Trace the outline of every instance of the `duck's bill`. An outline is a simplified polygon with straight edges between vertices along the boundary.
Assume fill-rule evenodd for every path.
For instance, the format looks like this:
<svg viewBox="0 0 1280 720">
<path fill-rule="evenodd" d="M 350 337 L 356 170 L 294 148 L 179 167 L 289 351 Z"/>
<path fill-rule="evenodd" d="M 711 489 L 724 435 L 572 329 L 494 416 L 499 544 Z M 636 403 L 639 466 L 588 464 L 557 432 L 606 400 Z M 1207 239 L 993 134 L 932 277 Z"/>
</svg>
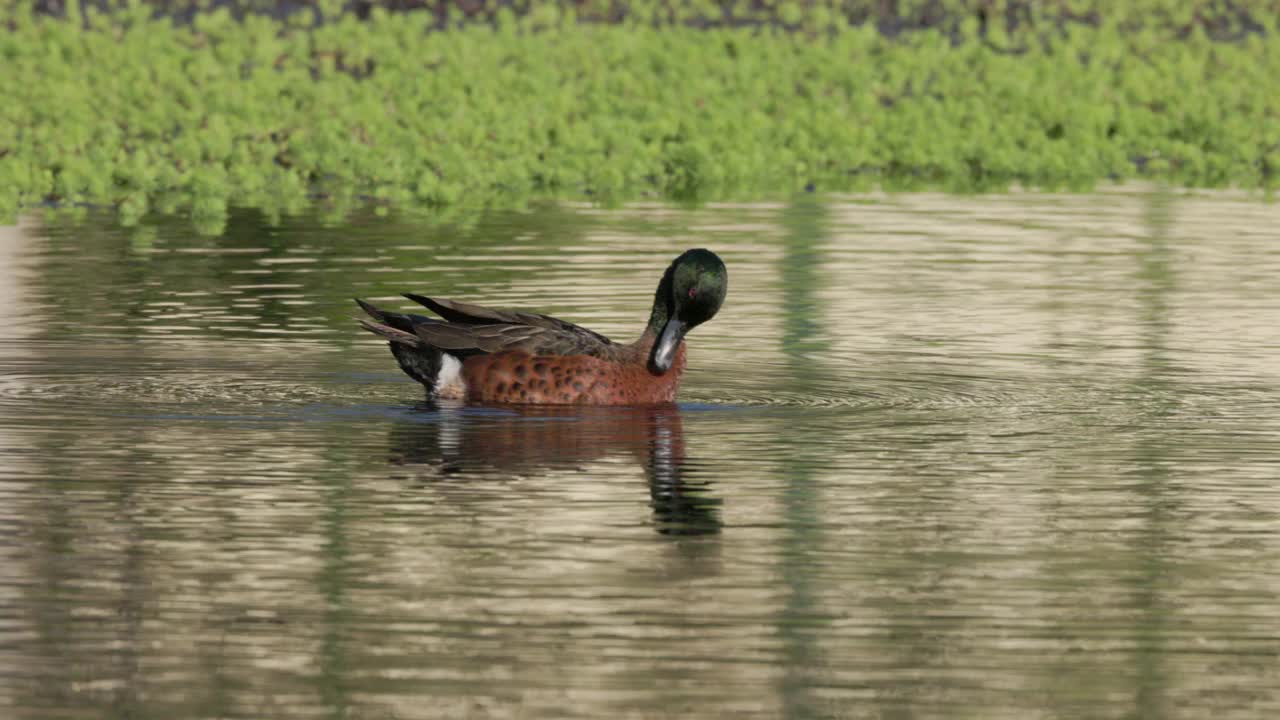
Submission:
<svg viewBox="0 0 1280 720">
<path fill-rule="evenodd" d="M 678 349 L 688 329 L 685 323 L 676 318 L 670 318 L 664 326 L 654 346 L 650 362 L 651 370 L 659 374 L 667 372 L 672 366 Z"/>
</svg>

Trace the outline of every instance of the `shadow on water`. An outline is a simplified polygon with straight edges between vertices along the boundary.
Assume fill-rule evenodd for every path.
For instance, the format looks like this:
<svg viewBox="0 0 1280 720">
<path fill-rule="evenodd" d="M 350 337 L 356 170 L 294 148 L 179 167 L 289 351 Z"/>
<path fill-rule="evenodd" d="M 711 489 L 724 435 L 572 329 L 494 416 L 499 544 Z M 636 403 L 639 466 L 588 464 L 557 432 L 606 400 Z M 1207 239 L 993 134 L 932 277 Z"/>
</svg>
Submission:
<svg viewBox="0 0 1280 720">
<path fill-rule="evenodd" d="M 481 482 L 490 477 L 537 476 L 552 470 L 581 470 L 593 463 L 620 457 L 642 468 L 647 479 L 655 527 L 660 534 L 680 536 L 718 534 L 722 525 L 719 515 L 720 500 L 710 494 L 711 482 L 686 480 L 686 454 L 681 411 L 675 404 L 649 407 L 563 407 L 516 406 L 485 408 L 425 404 L 407 420 L 394 424 L 389 437 L 389 463 L 423 471 L 414 473 L 414 480 L 425 483 L 449 481 Z"/>
</svg>

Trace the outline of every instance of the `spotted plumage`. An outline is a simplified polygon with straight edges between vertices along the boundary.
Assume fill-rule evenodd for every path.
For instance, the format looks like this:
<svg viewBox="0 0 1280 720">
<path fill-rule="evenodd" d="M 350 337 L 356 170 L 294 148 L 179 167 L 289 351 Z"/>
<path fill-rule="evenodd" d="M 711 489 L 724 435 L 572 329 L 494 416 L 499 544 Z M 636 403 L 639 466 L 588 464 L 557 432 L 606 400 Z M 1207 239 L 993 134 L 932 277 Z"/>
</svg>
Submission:
<svg viewBox="0 0 1280 720">
<path fill-rule="evenodd" d="M 402 370 L 425 386 L 429 397 L 458 399 L 480 403 L 563 404 L 654 404 L 674 401 L 685 364 L 684 335 L 716 314 L 727 292 L 727 272 L 721 260 L 710 251 L 695 248 L 677 257 L 662 276 L 646 328 L 636 341 L 623 344 L 575 324 L 544 315 L 520 311 L 498 310 L 456 301 L 409 294 L 404 296 L 432 310 L 439 318 L 385 311 L 357 298 L 357 302 L 372 319 L 359 321 L 364 328 L 387 339 Z"/>
</svg>

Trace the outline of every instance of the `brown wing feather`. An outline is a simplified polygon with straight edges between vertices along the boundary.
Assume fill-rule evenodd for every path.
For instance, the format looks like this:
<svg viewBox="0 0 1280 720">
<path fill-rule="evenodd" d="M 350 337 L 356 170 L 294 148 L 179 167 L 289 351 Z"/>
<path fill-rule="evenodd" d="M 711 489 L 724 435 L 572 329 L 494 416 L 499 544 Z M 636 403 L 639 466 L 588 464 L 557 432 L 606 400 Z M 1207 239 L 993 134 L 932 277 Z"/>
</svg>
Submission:
<svg viewBox="0 0 1280 720">
<path fill-rule="evenodd" d="M 418 339 L 416 336 L 386 325 L 362 319 L 357 319 L 360 326 L 369 331 L 383 337 L 389 341 L 405 345 L 414 346 L 418 346 Z"/>
<path fill-rule="evenodd" d="M 405 292 L 403 296 L 428 308 L 450 322 L 465 324 L 490 324 L 497 323 L 538 325 L 537 319 L 541 316 L 515 311 L 498 310 L 453 300 L 433 298 Z"/>
<path fill-rule="evenodd" d="M 580 354 L 611 358 L 619 345 L 603 346 L 596 342 L 575 334 L 567 334 L 557 330 L 523 325 L 494 324 L 482 325 L 461 325 L 437 321 L 417 323 L 414 327 L 415 333 L 426 343 L 446 351 L 495 353 L 506 351 L 521 351 L 534 355 L 571 355 Z"/>
<path fill-rule="evenodd" d="M 520 350 L 531 354 L 564 355 L 584 354 L 607 359 L 615 357 L 622 348 L 604 336 L 577 325 L 549 316 L 519 311 L 498 310 L 456 301 L 404 294 L 408 298 L 438 313 L 446 322 L 418 318 L 413 330 L 426 341 L 442 349 L 460 350 L 471 349 L 489 353 L 511 350 Z"/>
</svg>

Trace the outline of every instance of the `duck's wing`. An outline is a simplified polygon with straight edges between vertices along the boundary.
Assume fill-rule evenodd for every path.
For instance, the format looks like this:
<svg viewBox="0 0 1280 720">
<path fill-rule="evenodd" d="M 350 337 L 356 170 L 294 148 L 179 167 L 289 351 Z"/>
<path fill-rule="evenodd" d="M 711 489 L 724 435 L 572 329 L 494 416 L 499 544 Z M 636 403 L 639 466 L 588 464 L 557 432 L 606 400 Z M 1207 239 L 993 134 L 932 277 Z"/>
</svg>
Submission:
<svg viewBox="0 0 1280 720">
<path fill-rule="evenodd" d="M 452 324 L 474 326 L 504 325 L 514 327 L 536 328 L 550 332 L 545 337 L 549 340 L 555 337 L 579 349 L 597 348 L 601 353 L 589 352 L 568 353 L 564 354 L 609 354 L 619 346 L 606 336 L 578 325 L 551 316 L 523 311 L 495 309 L 448 299 L 426 297 L 406 292 L 405 297 L 430 309 Z"/>
<path fill-rule="evenodd" d="M 431 298 L 406 292 L 405 297 L 426 307 L 452 323 L 474 325 L 497 324 L 526 325 L 586 336 L 606 345 L 614 344 L 609 338 L 583 327 L 551 316 L 514 310 L 500 310 L 457 301 L 439 298 Z"/>
<path fill-rule="evenodd" d="M 587 355 L 608 359 L 613 359 L 622 347 L 604 336 L 576 325 L 548 316 L 518 311 L 495 310 L 459 302 L 405 295 L 436 312 L 445 320 L 383 311 L 363 301 L 359 301 L 362 308 L 382 326 L 397 331 L 399 335 L 383 332 L 367 324 L 366 328 L 395 342 L 403 342 L 414 336 L 429 345 L 459 356 L 508 351 L 522 351 L 534 355 Z"/>
</svg>

